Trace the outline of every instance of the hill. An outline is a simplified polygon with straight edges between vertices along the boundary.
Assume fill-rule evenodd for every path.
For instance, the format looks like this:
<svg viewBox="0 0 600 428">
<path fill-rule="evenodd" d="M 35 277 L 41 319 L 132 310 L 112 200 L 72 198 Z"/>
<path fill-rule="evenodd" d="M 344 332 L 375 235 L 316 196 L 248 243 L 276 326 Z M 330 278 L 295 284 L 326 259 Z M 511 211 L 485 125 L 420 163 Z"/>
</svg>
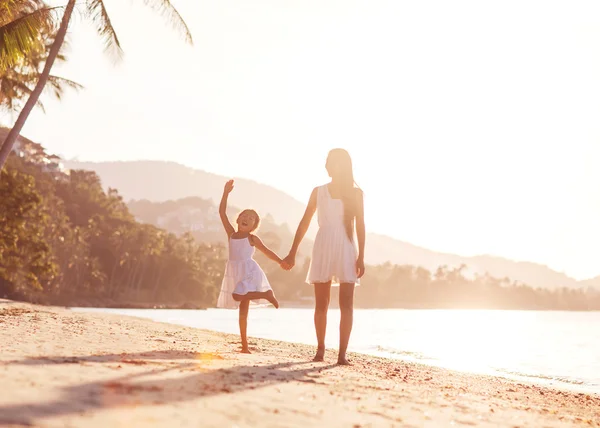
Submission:
<svg viewBox="0 0 600 428">
<path fill-rule="evenodd" d="M 162 202 L 196 196 L 218 203 L 222 194 L 224 184 L 229 178 L 207 172 L 186 167 L 173 162 L 152 161 L 108 162 L 95 163 L 66 161 L 64 167 L 72 169 L 94 170 L 101 178 L 105 186 L 118 189 L 120 194 L 127 200 L 147 200 L 157 202 Z M 302 203 L 280 190 L 246 179 L 236 178 L 236 188 L 229 198 L 230 204 L 242 208 L 254 208 L 262 215 L 270 213 L 277 222 L 295 226 L 301 218 L 305 207 Z M 313 226 L 311 237 L 317 231 Z"/>
</svg>

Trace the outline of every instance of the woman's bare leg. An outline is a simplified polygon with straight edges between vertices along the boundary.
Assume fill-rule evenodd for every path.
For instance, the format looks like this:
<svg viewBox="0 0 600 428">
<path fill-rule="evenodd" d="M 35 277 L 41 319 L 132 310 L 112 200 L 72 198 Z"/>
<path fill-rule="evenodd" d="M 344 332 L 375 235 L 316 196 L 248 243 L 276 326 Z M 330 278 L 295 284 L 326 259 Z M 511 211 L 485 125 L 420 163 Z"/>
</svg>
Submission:
<svg viewBox="0 0 600 428">
<path fill-rule="evenodd" d="M 341 315 L 340 324 L 340 340 L 338 358 L 338 364 L 343 365 L 351 364 L 346 360 L 346 354 L 353 323 L 353 306 L 354 290 L 355 284 L 351 283 L 349 284 L 340 284 L 339 303 Z"/>
<path fill-rule="evenodd" d="M 242 300 L 239 307 L 239 324 L 240 332 L 242 347 L 241 352 L 249 354 L 250 352 L 248 347 L 247 336 L 247 324 L 250 300 Z"/>
<path fill-rule="evenodd" d="M 327 283 L 318 283 L 314 284 L 315 303 L 314 322 L 318 344 L 317 352 L 314 358 L 314 361 L 323 361 L 325 352 L 325 341 L 327 321 L 327 313 L 330 300 L 331 281 Z"/>
</svg>

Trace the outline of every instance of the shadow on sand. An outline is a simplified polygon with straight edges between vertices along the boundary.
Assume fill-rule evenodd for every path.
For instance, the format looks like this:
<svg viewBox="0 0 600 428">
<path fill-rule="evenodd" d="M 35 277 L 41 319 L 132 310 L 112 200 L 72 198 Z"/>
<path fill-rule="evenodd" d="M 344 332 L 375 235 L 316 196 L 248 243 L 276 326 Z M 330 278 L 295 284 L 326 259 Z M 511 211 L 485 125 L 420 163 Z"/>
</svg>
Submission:
<svg viewBox="0 0 600 428">
<path fill-rule="evenodd" d="M 129 363 L 139 365 L 155 363 L 159 360 L 163 360 L 160 368 L 120 377 L 63 388 L 58 399 L 48 402 L 0 406 L 0 423 L 24 425 L 29 426 L 38 424 L 43 419 L 87 412 L 91 410 L 113 408 L 134 405 L 138 406 L 188 401 L 204 397 L 266 387 L 277 384 L 295 381 L 315 383 L 310 374 L 336 367 L 333 365 L 315 364 L 311 362 L 288 362 L 263 366 L 237 366 L 225 369 L 211 369 L 202 363 L 212 359 L 222 359 L 219 355 L 174 351 L 154 351 L 142 353 L 94 355 L 79 357 L 60 357 L 38 358 L 7 362 L 6 365 L 72 364 L 103 363 L 110 362 Z M 192 374 L 174 377 L 168 372 L 191 372 Z M 189 360 L 184 362 L 176 360 Z"/>
</svg>

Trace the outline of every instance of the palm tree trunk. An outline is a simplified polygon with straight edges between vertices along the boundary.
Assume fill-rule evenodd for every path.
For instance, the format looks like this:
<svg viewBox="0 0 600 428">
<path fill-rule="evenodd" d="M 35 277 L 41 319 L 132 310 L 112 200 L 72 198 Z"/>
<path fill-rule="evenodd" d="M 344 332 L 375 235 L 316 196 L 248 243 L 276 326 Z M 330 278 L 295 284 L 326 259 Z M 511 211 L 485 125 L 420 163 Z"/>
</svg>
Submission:
<svg viewBox="0 0 600 428">
<path fill-rule="evenodd" d="M 46 84 L 52 67 L 63 43 L 67 32 L 71 16 L 77 0 L 69 0 L 62 18 L 61 24 L 55 38 L 55 40 L 51 48 L 42 73 L 36 85 L 13 127 L 7 136 L 0 150 L 0 169 L 1 171 L 12 149 L 15 142 L 19 136 L 22 129 L 31 112 L 37 103 Z"/>
</svg>

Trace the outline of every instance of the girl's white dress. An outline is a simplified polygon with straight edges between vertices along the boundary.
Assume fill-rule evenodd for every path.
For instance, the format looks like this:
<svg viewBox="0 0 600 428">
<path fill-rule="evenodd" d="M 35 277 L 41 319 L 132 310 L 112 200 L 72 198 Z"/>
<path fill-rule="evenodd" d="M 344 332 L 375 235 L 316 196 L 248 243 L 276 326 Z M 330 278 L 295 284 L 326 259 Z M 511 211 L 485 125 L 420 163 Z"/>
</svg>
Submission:
<svg viewBox="0 0 600 428">
<path fill-rule="evenodd" d="M 239 307 L 239 302 L 235 301 L 232 296 L 233 293 L 244 295 L 250 292 L 264 292 L 272 289 L 265 274 L 253 257 L 255 251 L 255 247 L 251 245 L 248 238 L 239 239 L 229 238 L 229 255 L 219 297 L 218 298 L 217 307 L 222 308 L 235 309 Z"/>
<path fill-rule="evenodd" d="M 344 224 L 344 206 L 342 200 L 331 198 L 327 184 L 317 188 L 317 212 L 319 229 L 316 236 L 313 248 L 311 262 L 306 282 L 312 284 L 332 281 L 332 285 L 337 286 L 341 283 L 359 283 L 356 271 L 356 263 L 358 251 L 353 241 L 349 239 Z"/>
</svg>

